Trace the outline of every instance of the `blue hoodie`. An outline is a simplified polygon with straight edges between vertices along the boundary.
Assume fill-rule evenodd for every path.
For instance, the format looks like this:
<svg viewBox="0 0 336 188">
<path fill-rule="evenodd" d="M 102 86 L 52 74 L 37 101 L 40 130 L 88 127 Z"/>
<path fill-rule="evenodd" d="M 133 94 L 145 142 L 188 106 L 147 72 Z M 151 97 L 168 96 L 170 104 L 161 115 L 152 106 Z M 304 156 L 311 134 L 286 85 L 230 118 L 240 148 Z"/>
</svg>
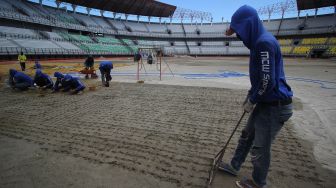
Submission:
<svg viewBox="0 0 336 188">
<path fill-rule="evenodd" d="M 65 77 L 62 73 L 58 72 L 55 72 L 54 75 L 55 78 L 56 76 L 56 81 L 53 88 L 56 92 L 57 91 L 61 88 L 63 88 L 67 86 L 67 83 L 65 81 L 64 77 Z"/>
<path fill-rule="evenodd" d="M 41 87 L 45 87 L 44 86 L 48 88 L 48 87 L 52 87 L 53 86 L 53 82 L 51 78 L 47 74 L 41 73 L 43 72 L 39 69 L 37 69 L 36 72 L 35 76 L 34 81 L 35 82 L 37 86 Z"/>
<path fill-rule="evenodd" d="M 9 70 L 10 76 L 10 81 L 12 84 L 14 80 L 14 83 L 27 83 L 31 86 L 33 86 L 33 80 L 27 75 L 21 72 L 19 72 L 13 69 L 11 69 Z"/>
<path fill-rule="evenodd" d="M 230 26 L 236 33 L 237 37 L 241 39 L 246 47 L 250 49 L 250 56 L 249 69 L 251 88 L 249 91 L 249 99 L 254 104 L 260 102 L 270 102 L 289 99 L 294 95 L 290 87 L 286 82 L 283 66 L 283 60 L 279 45 L 276 39 L 273 35 L 266 31 L 260 19 L 259 18 L 256 10 L 250 6 L 244 5 L 235 12 L 232 17 Z"/>
<path fill-rule="evenodd" d="M 102 61 L 99 66 L 100 71 L 105 70 L 109 70 L 113 69 L 113 65 L 111 61 Z"/>
<path fill-rule="evenodd" d="M 75 89 L 76 92 L 81 91 L 85 89 L 86 88 L 84 84 L 77 78 L 71 77 L 73 76 L 66 74 L 68 75 L 65 75 L 64 79 L 66 84 L 66 88 L 63 90 L 67 91 L 71 89 Z"/>
<path fill-rule="evenodd" d="M 42 69 L 42 68 L 41 64 L 37 61 L 35 61 L 35 65 L 34 68 L 37 69 Z"/>
</svg>

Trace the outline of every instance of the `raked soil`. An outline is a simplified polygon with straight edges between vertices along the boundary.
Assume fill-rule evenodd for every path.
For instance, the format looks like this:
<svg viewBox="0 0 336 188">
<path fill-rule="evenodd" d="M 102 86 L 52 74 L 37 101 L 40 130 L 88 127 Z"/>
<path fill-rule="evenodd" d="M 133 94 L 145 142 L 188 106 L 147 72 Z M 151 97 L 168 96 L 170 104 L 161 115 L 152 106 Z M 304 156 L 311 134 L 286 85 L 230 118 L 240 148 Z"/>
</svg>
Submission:
<svg viewBox="0 0 336 188">
<path fill-rule="evenodd" d="M 220 150 L 233 129 L 242 113 L 241 104 L 247 91 L 218 88 L 174 86 L 169 85 L 137 84 L 113 82 L 109 88 L 98 87 L 98 91 L 87 91 L 80 95 L 75 96 L 62 93 L 41 93 L 37 91 L 15 92 L 6 87 L 0 88 L 0 187 L 118 187 L 122 188 L 135 187 L 169 188 L 178 187 L 206 187 L 208 175 L 214 155 Z M 296 136 L 291 120 L 284 125 L 272 147 L 272 161 L 268 180 L 270 187 L 284 188 L 289 187 L 301 188 L 332 187 L 336 184 L 335 173 L 322 168 L 314 159 L 311 145 L 303 141 Z M 234 187 L 235 180 L 251 174 L 252 166 L 248 157 L 238 177 L 232 177 L 220 172 L 217 173 L 212 187 Z M 246 123 L 247 116 L 233 138 L 223 160 L 228 160 L 235 149 L 241 130 Z M 300 111 L 302 107 L 299 100 L 295 101 L 296 111 Z"/>
</svg>

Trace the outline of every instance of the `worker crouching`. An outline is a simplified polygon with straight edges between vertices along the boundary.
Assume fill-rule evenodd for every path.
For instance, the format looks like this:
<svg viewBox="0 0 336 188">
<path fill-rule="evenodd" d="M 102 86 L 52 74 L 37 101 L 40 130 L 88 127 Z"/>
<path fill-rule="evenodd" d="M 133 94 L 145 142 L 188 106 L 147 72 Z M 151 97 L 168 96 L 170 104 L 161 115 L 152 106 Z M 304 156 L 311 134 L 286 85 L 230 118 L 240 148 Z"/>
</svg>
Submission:
<svg viewBox="0 0 336 188">
<path fill-rule="evenodd" d="M 29 88 L 34 86 L 33 83 L 34 83 L 32 79 L 27 75 L 21 72 L 19 72 L 14 69 L 10 69 L 9 72 L 9 84 L 13 89 L 17 89 L 21 91 L 28 90 Z"/>
<path fill-rule="evenodd" d="M 64 77 L 65 77 L 62 73 L 58 72 L 56 72 L 55 71 L 54 76 L 56 79 L 56 81 L 54 85 L 53 90 L 54 92 L 58 92 L 60 89 L 65 88 L 67 83 L 65 81 Z"/>
<path fill-rule="evenodd" d="M 43 89 L 52 89 L 54 84 L 53 83 L 53 82 L 49 75 L 42 73 L 43 72 L 39 69 L 37 69 L 36 72 L 34 80 L 34 83 L 39 87 Z"/>
<path fill-rule="evenodd" d="M 65 86 L 63 91 L 66 92 L 72 90 L 74 90 L 70 93 L 72 94 L 77 94 L 82 91 L 86 88 L 84 84 L 77 78 L 75 78 L 70 75 L 66 75 L 64 76 Z"/>
<path fill-rule="evenodd" d="M 99 68 L 101 74 L 102 84 L 106 86 L 107 87 L 109 87 L 109 81 L 113 80 L 112 79 L 111 74 L 110 76 L 111 72 L 112 68 L 113 70 L 113 65 L 111 61 L 104 61 L 100 63 Z"/>
</svg>

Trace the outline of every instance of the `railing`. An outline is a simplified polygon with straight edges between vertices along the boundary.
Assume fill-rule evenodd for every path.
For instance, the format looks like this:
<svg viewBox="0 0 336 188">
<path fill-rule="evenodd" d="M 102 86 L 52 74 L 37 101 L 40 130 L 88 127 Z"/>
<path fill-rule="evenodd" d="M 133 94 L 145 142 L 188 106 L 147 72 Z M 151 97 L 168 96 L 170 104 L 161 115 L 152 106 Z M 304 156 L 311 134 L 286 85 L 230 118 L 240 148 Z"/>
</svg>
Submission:
<svg viewBox="0 0 336 188">
<path fill-rule="evenodd" d="M 0 47 L 0 55 L 16 55 L 22 52 L 27 55 L 89 55 L 87 54 L 96 55 L 130 55 L 134 54 L 130 52 L 117 52 L 109 51 L 111 52 L 103 51 L 81 50 L 70 49 L 54 48 L 33 48 L 13 47 Z"/>
<path fill-rule="evenodd" d="M 44 38 L 37 35 L 23 34 L 12 33 L 2 32 L 0 30 L 0 38 L 13 38 L 28 39 L 41 40 L 45 39 Z"/>
</svg>

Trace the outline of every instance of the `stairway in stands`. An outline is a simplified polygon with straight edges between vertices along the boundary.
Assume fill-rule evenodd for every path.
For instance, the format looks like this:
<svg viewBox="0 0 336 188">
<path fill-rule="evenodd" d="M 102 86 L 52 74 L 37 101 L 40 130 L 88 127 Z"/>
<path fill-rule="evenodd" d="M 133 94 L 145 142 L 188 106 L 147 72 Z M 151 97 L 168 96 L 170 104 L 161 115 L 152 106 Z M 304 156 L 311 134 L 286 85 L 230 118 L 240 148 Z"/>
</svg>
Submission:
<svg viewBox="0 0 336 188">
<path fill-rule="evenodd" d="M 113 30 L 117 33 L 118 33 L 118 29 L 114 26 L 112 22 L 108 21 L 110 20 L 105 17 L 103 17 L 104 20 L 112 29 Z"/>
<path fill-rule="evenodd" d="M 188 51 L 189 56 L 190 54 L 190 49 L 186 39 L 187 37 L 186 32 L 184 26 L 184 25 L 182 22 L 181 25 L 183 30 L 184 36 L 184 41 Z"/>
</svg>

